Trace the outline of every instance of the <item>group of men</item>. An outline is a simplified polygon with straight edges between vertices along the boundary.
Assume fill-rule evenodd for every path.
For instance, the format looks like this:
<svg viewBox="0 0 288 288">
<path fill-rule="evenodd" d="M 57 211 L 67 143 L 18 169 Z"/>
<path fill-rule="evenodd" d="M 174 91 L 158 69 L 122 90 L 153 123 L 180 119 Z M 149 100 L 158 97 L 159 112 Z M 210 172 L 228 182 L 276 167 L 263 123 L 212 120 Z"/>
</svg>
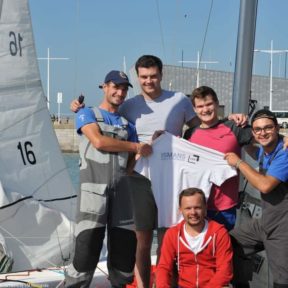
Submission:
<svg viewBox="0 0 288 288">
<path fill-rule="evenodd" d="M 83 107 L 78 101 L 72 102 L 72 111 L 78 110 L 76 118 L 77 131 L 81 135 L 80 152 L 81 159 L 80 174 L 80 192 L 78 204 L 79 213 L 75 234 L 75 254 L 73 260 L 66 273 L 66 287 L 89 287 L 95 269 L 98 263 L 106 228 L 108 233 L 108 265 L 109 277 L 112 287 L 124 287 L 133 280 L 134 272 L 137 280 L 137 288 L 149 287 L 151 259 L 150 255 L 154 229 L 158 229 L 159 256 L 156 277 L 156 287 L 171 287 L 173 266 L 176 260 L 179 287 L 206 287 L 226 287 L 232 278 L 232 251 L 229 234 L 223 226 L 231 230 L 232 241 L 237 249 L 236 257 L 247 257 L 243 248 L 254 248 L 253 253 L 264 248 L 269 251 L 268 256 L 274 279 L 274 287 L 288 287 L 288 270 L 283 263 L 288 259 L 288 255 L 278 250 L 286 247 L 283 242 L 286 211 L 283 207 L 287 207 L 286 201 L 288 189 L 287 151 L 273 152 L 283 146 L 276 119 L 270 111 L 262 110 L 252 120 L 252 126 L 243 127 L 247 118 L 241 114 L 231 114 L 228 119 L 219 120 L 217 112 L 219 103 L 216 93 L 209 87 L 203 86 L 195 89 L 190 99 L 182 93 L 163 90 L 161 86 L 162 74 L 162 62 L 158 57 L 151 55 L 144 55 L 137 60 L 135 67 L 141 89 L 141 94 L 124 101 L 129 87 L 133 87 L 125 73 L 118 71 L 112 71 L 107 74 L 103 84 L 99 86 L 104 92 L 103 102 L 96 108 Z M 239 177 L 236 172 L 226 181 L 213 184 L 208 194 L 197 187 L 184 188 L 179 197 L 179 207 L 184 219 L 177 226 L 170 228 L 158 222 L 159 216 L 168 208 L 155 201 L 153 183 L 147 178 L 133 170 L 136 158 L 153 156 L 153 139 L 164 132 L 181 138 L 184 124 L 189 127 L 184 136 L 192 144 L 214 149 L 222 153 L 224 162 L 240 170 L 250 183 L 261 191 L 263 203 L 263 223 L 233 229 L 236 219 L 236 207 L 238 203 Z M 258 172 L 240 159 L 241 149 L 244 144 L 248 153 L 260 159 L 262 170 Z M 248 287 L 248 279 L 234 279 L 235 287 Z M 253 143 L 254 138 L 263 148 L 259 155 Z M 161 189 L 160 178 L 160 193 L 168 198 L 174 196 Z M 276 258 L 275 249 L 280 253 L 283 261 L 275 262 Z M 275 234 L 278 242 L 273 242 L 267 232 Z M 197 270 L 199 265 L 206 268 L 200 274 Z M 284 213 L 277 213 L 279 204 Z"/>
</svg>

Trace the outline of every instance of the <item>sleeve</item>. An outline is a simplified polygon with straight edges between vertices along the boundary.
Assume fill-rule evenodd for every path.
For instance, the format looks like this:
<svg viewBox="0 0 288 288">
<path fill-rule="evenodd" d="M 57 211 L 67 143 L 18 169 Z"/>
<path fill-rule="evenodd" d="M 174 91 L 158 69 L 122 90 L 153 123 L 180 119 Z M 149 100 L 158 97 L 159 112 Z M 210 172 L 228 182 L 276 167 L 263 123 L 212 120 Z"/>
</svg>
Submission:
<svg viewBox="0 0 288 288">
<path fill-rule="evenodd" d="M 134 169 L 137 172 L 147 178 L 151 180 L 150 175 L 150 169 L 148 157 L 140 157 L 136 162 Z"/>
<path fill-rule="evenodd" d="M 229 166 L 228 168 L 225 163 L 221 166 L 223 167 L 217 166 L 215 166 L 215 170 L 213 172 L 212 170 L 210 181 L 214 184 L 218 186 L 220 186 L 227 180 L 238 175 L 237 174 L 236 168 Z"/>
<path fill-rule="evenodd" d="M 94 113 L 91 108 L 83 107 L 85 108 L 81 108 L 76 114 L 76 121 L 75 119 L 76 125 L 76 130 L 79 135 L 82 135 L 81 128 L 86 125 L 92 123 L 97 123 L 97 121 Z"/>
<path fill-rule="evenodd" d="M 176 246 L 177 242 L 173 236 L 174 229 L 169 228 L 166 232 L 163 240 L 162 245 L 159 263 L 158 263 L 156 271 L 156 287 L 159 288 L 170 288 L 171 286 L 171 280 L 173 268 L 173 264 L 175 260 L 176 256 Z"/>
<path fill-rule="evenodd" d="M 216 234 L 215 252 L 216 262 L 216 272 L 210 280 L 205 287 L 221 288 L 222 287 L 229 284 L 233 276 L 233 266 L 232 262 L 233 256 L 233 252 L 230 237 L 226 229 L 223 226 Z"/>
<path fill-rule="evenodd" d="M 128 125 L 128 138 L 127 140 L 131 142 L 139 142 L 138 139 L 138 138 L 135 126 L 129 122 Z"/>
<path fill-rule="evenodd" d="M 182 92 L 184 99 L 183 104 L 184 102 L 185 116 L 185 123 L 186 123 L 192 119 L 195 115 L 194 109 L 193 108 L 192 103 L 189 97 L 188 97 L 184 94 Z"/>
<path fill-rule="evenodd" d="M 242 146 L 250 144 L 252 141 L 253 140 L 252 129 L 250 125 L 246 125 L 245 127 L 241 127 L 237 126 L 235 122 L 230 120 L 226 121 L 224 121 L 225 125 L 229 126 L 236 138 L 239 145 Z"/>
<path fill-rule="evenodd" d="M 196 128 L 188 128 L 184 133 L 183 137 L 184 139 L 189 141 L 189 140 L 191 137 L 195 129 Z"/>
<path fill-rule="evenodd" d="M 282 150 L 284 151 L 279 151 L 271 163 L 271 164 L 268 168 L 266 175 L 272 176 L 273 177 L 279 180 L 279 181 L 288 183 L 288 151 L 286 150 Z"/>
<path fill-rule="evenodd" d="M 211 160 L 208 162 L 213 163 L 212 169 L 211 167 L 210 181 L 218 186 L 220 186 L 228 179 L 237 176 L 237 171 L 235 167 L 230 166 L 224 158 L 224 154 L 223 154 L 219 152 L 215 153 L 210 156 L 213 161 Z"/>
</svg>

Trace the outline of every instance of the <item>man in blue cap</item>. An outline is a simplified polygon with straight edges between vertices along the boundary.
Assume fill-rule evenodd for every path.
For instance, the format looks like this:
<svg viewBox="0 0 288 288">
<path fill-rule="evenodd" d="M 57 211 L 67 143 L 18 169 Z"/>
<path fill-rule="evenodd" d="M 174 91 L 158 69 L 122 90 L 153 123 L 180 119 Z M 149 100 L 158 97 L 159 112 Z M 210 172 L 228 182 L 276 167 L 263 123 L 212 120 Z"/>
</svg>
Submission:
<svg viewBox="0 0 288 288">
<path fill-rule="evenodd" d="M 89 287 L 100 256 L 106 229 L 108 234 L 108 258 L 107 262 L 110 281 L 113 287 L 123 287 L 133 281 L 133 271 L 135 263 L 136 239 L 134 228 L 134 223 L 127 177 L 127 165 L 130 156 L 134 157 L 135 153 L 146 157 L 153 151 L 149 144 L 139 143 L 134 125 L 118 114 L 118 108 L 125 100 L 129 86 L 132 87 L 127 76 L 124 72 L 113 70 L 106 75 L 104 83 L 99 86 L 104 92 L 104 97 L 99 107 L 81 109 L 77 112 L 76 121 L 77 133 L 81 136 L 79 150 L 81 160 L 80 171 L 80 194 L 78 200 L 78 214 L 75 232 L 75 254 L 72 262 L 68 267 L 65 282 L 66 287 Z"/>
</svg>

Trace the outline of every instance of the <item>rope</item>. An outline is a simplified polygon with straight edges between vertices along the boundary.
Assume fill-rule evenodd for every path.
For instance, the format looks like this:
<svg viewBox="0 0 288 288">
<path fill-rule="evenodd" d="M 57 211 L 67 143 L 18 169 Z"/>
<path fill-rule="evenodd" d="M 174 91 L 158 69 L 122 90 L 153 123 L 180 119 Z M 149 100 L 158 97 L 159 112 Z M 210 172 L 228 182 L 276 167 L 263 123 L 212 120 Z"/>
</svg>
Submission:
<svg viewBox="0 0 288 288">
<path fill-rule="evenodd" d="M 10 232 L 3 227 L 1 225 L 0 228 L 1 229 L 7 233 L 9 236 L 10 234 L 10 238 L 13 239 L 22 245 L 26 247 L 26 250 L 25 252 L 28 253 L 25 255 L 30 256 L 36 258 L 40 257 L 34 253 L 32 249 L 31 249 L 27 246 L 25 246 L 25 243 L 23 242 L 18 238 Z M 45 262 L 52 266 L 57 266 L 56 264 L 51 262 L 47 260 L 45 260 Z M 9 237 L 4 237 L 7 238 Z M 35 238 L 34 236 L 33 238 Z"/>
<path fill-rule="evenodd" d="M 206 40 L 208 29 L 210 21 L 213 5 L 214 0 L 211 0 L 211 3 L 208 17 L 205 31 L 204 36 L 203 43 L 202 41 L 202 46 L 200 52 L 200 62 L 201 64 L 202 56 Z"/>
<path fill-rule="evenodd" d="M 200 52 L 199 61 L 199 65 L 198 69 L 197 74 L 199 74 L 200 66 L 200 65 L 202 58 L 203 53 L 206 40 L 208 30 L 211 16 L 213 5 L 214 0 L 211 0 L 211 3 L 208 17 L 205 31 L 203 40 L 202 45 Z"/>
<path fill-rule="evenodd" d="M 80 36 L 79 30 L 80 24 L 79 26 L 80 20 L 80 1 L 76 0 L 75 22 L 74 37 L 74 61 L 73 59 L 74 68 L 73 95 L 74 95 L 73 99 L 79 96 L 79 86 L 78 67 L 78 63 L 79 57 L 78 59 L 79 53 L 79 34 Z M 78 135 L 77 134 L 75 130 L 75 129 L 74 125 L 73 136 L 73 148 L 76 147 L 76 139 Z M 72 116 L 72 120 L 74 123 L 74 117 L 75 113 L 70 112 L 73 114 Z M 70 107 L 70 102 L 69 105 Z"/>
<path fill-rule="evenodd" d="M 156 4 L 157 12 L 157 14 L 160 30 L 161 41 L 164 57 L 166 63 L 166 54 L 164 40 L 163 31 L 161 18 L 160 13 L 159 4 L 158 0 L 155 0 Z"/>
<path fill-rule="evenodd" d="M 104 275 L 108 277 L 109 276 L 108 273 L 107 273 L 102 269 L 98 266 L 96 268 L 101 271 Z"/>
</svg>

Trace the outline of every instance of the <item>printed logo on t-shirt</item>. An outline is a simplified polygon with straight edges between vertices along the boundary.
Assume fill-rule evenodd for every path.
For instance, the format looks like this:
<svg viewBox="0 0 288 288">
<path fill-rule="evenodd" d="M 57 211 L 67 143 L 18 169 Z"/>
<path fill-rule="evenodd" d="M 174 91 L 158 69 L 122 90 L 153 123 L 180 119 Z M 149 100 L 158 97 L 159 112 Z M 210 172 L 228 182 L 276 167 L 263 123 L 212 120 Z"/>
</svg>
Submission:
<svg viewBox="0 0 288 288">
<path fill-rule="evenodd" d="M 85 114 L 80 114 L 78 117 L 80 121 L 84 122 L 85 118 Z"/>
<path fill-rule="evenodd" d="M 169 152 L 162 152 L 161 154 L 161 158 L 159 159 L 166 161 L 164 160 L 177 161 L 183 161 L 194 164 L 200 160 L 200 156 L 195 154 L 190 155 L 190 154 L 181 153 Z"/>
<path fill-rule="evenodd" d="M 185 156 L 187 156 L 183 153 L 178 153 L 168 152 L 165 152 L 161 153 L 161 160 L 172 160 L 185 161 Z"/>
<path fill-rule="evenodd" d="M 188 161 L 189 163 L 193 163 L 194 164 L 200 160 L 200 156 L 195 154 L 191 155 L 188 156 Z"/>
</svg>

